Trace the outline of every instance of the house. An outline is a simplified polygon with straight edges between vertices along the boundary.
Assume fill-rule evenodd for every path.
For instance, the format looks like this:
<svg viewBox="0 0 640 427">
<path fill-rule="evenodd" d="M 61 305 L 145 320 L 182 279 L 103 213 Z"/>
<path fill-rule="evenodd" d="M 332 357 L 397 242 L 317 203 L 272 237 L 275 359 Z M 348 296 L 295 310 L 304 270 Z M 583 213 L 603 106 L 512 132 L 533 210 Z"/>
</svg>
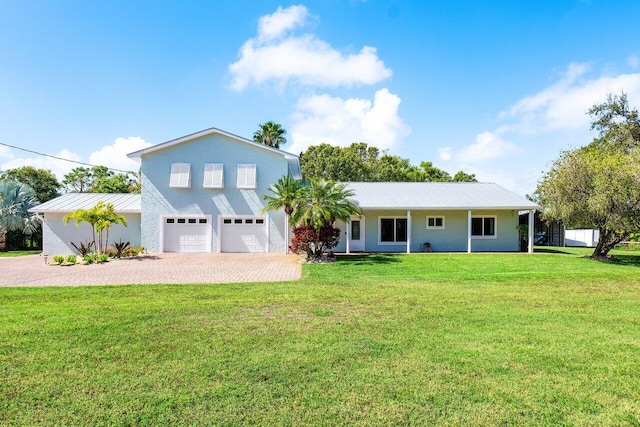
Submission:
<svg viewBox="0 0 640 427">
<path fill-rule="evenodd" d="M 301 179 L 298 156 L 217 129 L 213 128 L 130 153 L 129 157 L 141 161 L 141 195 L 125 195 L 68 194 L 39 206 L 33 210 L 39 212 L 45 223 L 44 250 L 47 254 L 62 254 L 72 252 L 69 242 L 84 241 L 90 230 L 63 225 L 62 216 L 78 208 L 89 208 L 99 200 L 113 203 L 117 212 L 125 215 L 130 224 L 124 231 L 116 226 L 111 232 L 110 242 L 121 237 L 135 245 L 142 245 L 150 252 L 286 252 L 288 245 L 289 228 L 283 211 L 263 213 L 263 195 L 270 194 L 269 187 L 285 174 Z M 477 183 L 348 183 L 362 209 L 362 215 L 339 225 L 343 233 L 337 252 L 417 252 L 427 249 L 435 251 L 519 251 L 518 220 L 520 211 L 535 211 L 539 206 L 495 184 Z"/>
<path fill-rule="evenodd" d="M 92 240 L 92 226 L 85 222 L 77 224 L 73 219 L 66 225 L 63 219 L 65 215 L 80 209 L 90 209 L 100 201 L 113 204 L 116 212 L 126 218 L 128 224 L 127 228 L 120 224 L 113 225 L 109 231 L 109 243 L 116 241 L 129 242 L 134 247 L 140 246 L 141 208 L 140 195 L 133 194 L 68 193 L 39 205 L 29 210 L 38 214 L 42 222 L 43 240 L 43 253 L 50 255 L 63 255 L 77 252 L 71 243 L 78 245 Z"/>
<path fill-rule="evenodd" d="M 387 182 L 383 183 L 347 183 L 363 212 L 360 217 L 352 217 L 348 223 L 339 225 L 344 235 L 335 251 L 344 252 L 364 251 L 369 252 L 418 252 L 422 251 L 473 252 L 519 251 L 519 211 L 526 211 L 530 214 L 540 207 L 523 197 L 492 183 L 450 183 L 434 182 L 426 183 Z M 532 241 L 533 226 L 529 226 L 529 241 Z"/>
<path fill-rule="evenodd" d="M 288 174 L 297 179 L 301 178 L 298 156 L 213 128 L 206 130 L 131 153 L 129 157 L 141 161 L 141 244 L 150 252 L 284 252 L 286 248 L 285 238 L 287 231 L 284 212 L 261 213 L 265 203 L 261 196 L 269 193 L 269 187 L 284 175 Z"/>
</svg>

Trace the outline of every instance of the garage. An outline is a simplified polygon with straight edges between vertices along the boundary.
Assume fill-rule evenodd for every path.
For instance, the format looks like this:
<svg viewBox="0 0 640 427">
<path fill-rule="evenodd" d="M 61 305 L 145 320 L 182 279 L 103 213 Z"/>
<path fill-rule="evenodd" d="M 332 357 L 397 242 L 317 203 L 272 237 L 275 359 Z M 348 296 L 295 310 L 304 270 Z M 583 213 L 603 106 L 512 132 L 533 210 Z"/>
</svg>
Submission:
<svg viewBox="0 0 640 427">
<path fill-rule="evenodd" d="M 209 218 L 203 217 L 170 217 L 164 218 L 163 225 L 163 252 L 178 252 L 182 253 L 195 252 L 210 252 L 211 222 Z"/>
<path fill-rule="evenodd" d="M 267 232 L 267 223 L 264 217 L 244 217 L 242 218 L 234 217 L 232 218 L 222 218 L 221 229 L 221 252 L 238 253 L 256 253 L 267 252 L 268 235 Z"/>
</svg>

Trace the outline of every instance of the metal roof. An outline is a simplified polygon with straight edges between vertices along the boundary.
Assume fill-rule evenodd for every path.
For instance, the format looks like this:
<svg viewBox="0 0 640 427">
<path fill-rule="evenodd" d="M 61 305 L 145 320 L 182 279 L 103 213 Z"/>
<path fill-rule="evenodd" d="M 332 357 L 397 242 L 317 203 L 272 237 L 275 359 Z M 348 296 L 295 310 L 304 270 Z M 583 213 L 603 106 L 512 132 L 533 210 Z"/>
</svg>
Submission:
<svg viewBox="0 0 640 427">
<path fill-rule="evenodd" d="M 362 209 L 406 209 L 455 210 L 478 209 L 511 209 L 524 210 L 541 208 L 537 204 L 494 183 L 482 183 L 400 182 L 349 182 L 347 186 L 355 192 L 355 199 Z"/>
<path fill-rule="evenodd" d="M 96 193 L 69 193 L 41 204 L 31 209 L 30 212 L 47 213 L 56 212 L 65 213 L 72 212 L 79 209 L 90 209 L 100 201 L 113 204 L 117 213 L 141 213 L 141 198 L 140 194 L 122 194 L 118 193 L 114 194 Z"/>
<path fill-rule="evenodd" d="M 285 151 L 256 142 L 222 130 L 214 127 L 165 142 L 130 153 L 126 156 L 136 160 L 141 160 L 142 155 L 159 150 L 204 136 L 212 134 L 220 134 L 242 142 L 256 146 L 258 148 L 275 152 L 281 154 L 287 159 L 299 161 L 299 156 Z"/>
</svg>

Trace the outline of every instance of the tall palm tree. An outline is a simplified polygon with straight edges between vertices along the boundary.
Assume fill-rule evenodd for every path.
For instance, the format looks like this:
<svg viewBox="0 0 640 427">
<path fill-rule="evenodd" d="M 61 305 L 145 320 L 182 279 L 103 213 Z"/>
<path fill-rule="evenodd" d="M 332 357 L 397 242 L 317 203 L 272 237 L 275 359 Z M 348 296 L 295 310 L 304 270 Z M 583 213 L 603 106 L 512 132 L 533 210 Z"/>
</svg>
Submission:
<svg viewBox="0 0 640 427">
<path fill-rule="evenodd" d="M 29 186 L 12 180 L 0 180 L 0 251 L 6 251 L 6 233 L 9 231 L 20 231 L 28 235 L 34 233 L 38 227 L 38 220 L 35 213 L 30 213 L 29 209 L 37 205 L 37 201 L 35 193 Z"/>
<path fill-rule="evenodd" d="M 262 196 L 263 200 L 268 201 L 262 211 L 263 213 L 270 210 L 278 210 L 283 209 L 285 213 L 285 234 L 286 250 L 288 253 L 289 235 L 289 227 L 294 225 L 291 221 L 291 216 L 297 206 L 305 193 L 305 187 L 302 181 L 294 179 L 291 175 L 285 175 L 279 179 L 276 183 L 271 185 L 269 190 L 274 196 L 266 195 Z"/>
<path fill-rule="evenodd" d="M 286 130 L 279 124 L 272 121 L 269 121 L 263 124 L 260 124 L 258 130 L 254 133 L 253 138 L 255 142 L 263 143 L 264 144 L 275 148 L 279 148 L 280 144 L 284 144 L 288 141 L 284 135 L 286 135 Z"/>
<path fill-rule="evenodd" d="M 298 205 L 292 216 L 292 222 L 313 227 L 317 229 L 328 226 L 333 226 L 336 219 L 348 221 L 351 215 L 360 214 L 361 211 L 356 202 L 351 199 L 354 195 L 353 190 L 349 189 L 346 184 L 333 181 L 317 180 L 312 180 L 306 189 L 305 196 Z"/>
</svg>

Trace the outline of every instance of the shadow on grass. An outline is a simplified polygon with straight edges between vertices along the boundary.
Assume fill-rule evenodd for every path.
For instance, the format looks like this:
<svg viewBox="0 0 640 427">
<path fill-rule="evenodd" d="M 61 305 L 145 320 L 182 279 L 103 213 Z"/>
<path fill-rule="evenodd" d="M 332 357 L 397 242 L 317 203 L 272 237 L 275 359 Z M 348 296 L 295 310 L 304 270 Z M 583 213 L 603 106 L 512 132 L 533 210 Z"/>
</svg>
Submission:
<svg viewBox="0 0 640 427">
<path fill-rule="evenodd" d="M 537 253 L 549 253 L 564 254 L 568 254 L 575 255 L 575 252 L 572 252 L 565 250 L 564 251 L 562 247 L 535 247 L 534 252 Z"/>
<path fill-rule="evenodd" d="M 363 265 L 385 264 L 401 262 L 396 255 L 390 254 L 361 254 L 359 255 L 342 255 L 338 257 L 338 262 L 342 264 Z"/>
</svg>

